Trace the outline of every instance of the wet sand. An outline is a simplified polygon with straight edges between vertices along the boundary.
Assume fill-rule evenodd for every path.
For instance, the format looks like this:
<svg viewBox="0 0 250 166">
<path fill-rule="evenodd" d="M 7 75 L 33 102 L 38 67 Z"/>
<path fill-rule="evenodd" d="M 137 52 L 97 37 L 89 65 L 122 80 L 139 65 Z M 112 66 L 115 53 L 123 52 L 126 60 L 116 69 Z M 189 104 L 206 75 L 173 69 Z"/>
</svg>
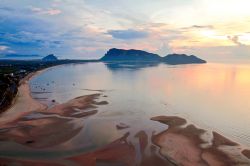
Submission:
<svg viewBox="0 0 250 166">
<path fill-rule="evenodd" d="M 97 113 L 96 107 L 100 103 L 95 101 L 101 94 L 92 94 L 94 95 L 81 96 L 62 104 L 57 105 L 49 109 L 46 109 L 34 111 L 21 116 L 13 121 L 2 125 L 0 131 L 0 140 L 5 141 L 14 141 L 20 144 L 32 147 L 39 148 L 43 148 L 57 145 L 66 141 L 70 139 L 76 135 L 80 131 L 83 126 L 79 127 L 75 127 L 73 122 L 75 119 L 73 118 L 81 118 L 90 116 Z"/>
<path fill-rule="evenodd" d="M 49 109 L 43 109 L 29 112 L 14 119 L 14 120 L 2 125 L 0 131 L 0 140 L 7 142 L 14 142 L 33 149 L 44 149 L 64 143 L 76 136 L 85 125 L 76 125 L 75 121 L 80 120 L 84 121 L 89 117 L 97 113 L 98 107 L 109 103 L 102 101 L 97 101 L 101 94 L 95 94 L 78 97 L 62 104 L 59 104 Z M 174 165 L 170 162 L 162 158 L 158 152 L 157 147 L 148 142 L 152 135 L 147 135 L 146 131 L 138 131 L 134 136 L 129 132 L 125 132 L 123 136 L 115 140 L 108 144 L 93 151 L 63 158 L 54 158 L 53 160 L 45 159 L 24 159 L 16 157 L 0 157 L 0 164 L 5 165 L 17 164 L 28 165 L 85 165 L 89 166 L 102 165 L 113 165 L 117 166 L 122 165 L 126 165 L 130 166 L 137 165 L 141 165 L 150 166 L 156 164 L 159 166 L 170 165 Z M 128 129 L 130 127 L 125 124 L 119 123 L 117 125 L 120 130 Z M 138 145 L 141 157 L 138 159 L 136 147 Z M 133 139 L 139 140 L 139 144 L 131 141 L 131 137 Z M 146 152 L 148 147 L 150 148 L 150 153 Z"/>
<path fill-rule="evenodd" d="M 201 166 L 205 165 L 214 166 L 250 165 L 250 160 L 246 159 L 246 157 L 241 154 L 240 146 L 236 143 L 230 140 L 215 132 L 212 132 L 212 140 L 208 140 L 202 139 L 202 135 L 208 132 L 198 128 L 191 124 L 187 124 L 185 119 L 179 117 L 163 116 L 151 118 L 153 120 L 158 121 L 165 124 L 170 127 L 165 131 L 160 134 L 153 137 L 153 142 L 160 147 L 161 154 L 177 165 L 192 166 L 197 165 Z M 230 148 L 230 151 L 225 150 Z M 205 144 L 208 146 L 203 147 Z"/>
<path fill-rule="evenodd" d="M 209 143 L 201 138 L 201 135 L 207 131 L 198 128 L 193 125 L 185 123 L 185 119 L 177 117 L 166 117 L 162 116 L 152 118 L 152 119 L 168 125 L 168 129 L 158 134 L 154 134 L 151 136 L 142 131 L 137 132 L 135 135 L 131 135 L 129 132 L 125 133 L 122 137 L 96 150 L 64 158 L 59 158 L 51 160 L 32 160 L 13 158 L 0 158 L 0 163 L 8 165 L 15 163 L 26 165 L 33 165 L 37 166 L 44 165 L 82 165 L 93 166 L 97 165 L 132 166 L 136 165 L 147 166 L 151 166 L 155 165 L 159 166 L 172 165 L 195 166 L 218 166 L 249 165 L 250 163 L 248 159 L 243 156 L 239 157 L 240 153 L 239 145 L 229 140 L 216 132 L 213 132 L 213 137 L 209 145 L 205 147 L 200 146 L 203 144 Z M 58 144 L 66 141 L 73 137 L 79 132 L 80 128 L 75 128 L 70 125 L 70 119 L 52 118 L 50 117 L 29 119 L 28 117 L 19 119 L 20 123 L 18 128 L 10 128 L 0 134 L 2 134 L 0 140 L 11 138 L 14 141 L 36 149 L 44 148 Z M 136 153 L 136 146 L 129 138 L 130 136 L 137 138 L 141 156 L 141 159 L 138 161 Z M 84 102 L 89 103 L 90 98 L 94 99 L 95 95 L 77 98 L 75 106 L 79 106 L 79 99 L 84 99 Z M 230 150 L 234 152 L 230 153 L 222 148 L 231 147 Z M 72 100 L 65 104 L 67 109 Z M 153 145 L 147 140 L 152 139 Z M 160 150 L 159 156 L 157 146 L 159 146 Z M 61 115 L 69 117 L 68 114 L 61 114 Z M 243 154 L 250 152 L 248 151 L 242 151 Z M 55 125 L 61 128 L 53 127 Z M 146 150 L 149 148 L 150 153 Z"/>
<path fill-rule="evenodd" d="M 245 150 L 242 151 L 242 155 L 243 154 L 248 158 L 250 159 L 250 150 L 245 149 Z"/>
</svg>

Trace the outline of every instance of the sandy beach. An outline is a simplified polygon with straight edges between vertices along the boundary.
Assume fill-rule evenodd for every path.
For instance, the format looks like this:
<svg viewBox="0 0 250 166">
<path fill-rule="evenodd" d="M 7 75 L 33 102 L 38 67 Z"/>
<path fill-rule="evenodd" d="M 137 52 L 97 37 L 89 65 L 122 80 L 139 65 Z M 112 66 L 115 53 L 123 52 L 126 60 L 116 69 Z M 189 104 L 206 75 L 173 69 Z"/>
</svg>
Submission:
<svg viewBox="0 0 250 166">
<path fill-rule="evenodd" d="M 12 106 L 7 110 L 0 115 L 0 125 L 6 124 L 7 122 L 12 121 L 17 118 L 26 114 L 30 112 L 39 110 L 43 110 L 47 108 L 47 106 L 40 103 L 36 100 L 31 97 L 30 89 L 29 84 L 29 80 L 33 77 L 47 70 L 48 69 L 46 69 L 35 72 L 33 72 L 28 75 L 20 81 L 18 89 L 18 93 L 16 97 Z"/>
</svg>

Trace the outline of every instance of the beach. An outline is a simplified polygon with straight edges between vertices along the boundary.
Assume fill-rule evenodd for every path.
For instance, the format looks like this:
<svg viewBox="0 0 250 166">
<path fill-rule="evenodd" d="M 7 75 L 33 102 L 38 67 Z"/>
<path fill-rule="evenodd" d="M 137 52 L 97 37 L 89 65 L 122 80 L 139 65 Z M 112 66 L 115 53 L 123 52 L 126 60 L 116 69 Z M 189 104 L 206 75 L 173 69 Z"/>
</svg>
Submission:
<svg viewBox="0 0 250 166">
<path fill-rule="evenodd" d="M 31 96 L 29 84 L 29 80 L 36 75 L 37 75 L 47 70 L 48 69 L 44 69 L 36 72 L 33 72 L 29 74 L 24 78 L 20 81 L 18 89 L 18 93 L 16 97 L 12 106 L 6 111 L 1 114 L 0 123 L 0 125 L 2 125 L 20 117 L 30 112 L 38 110 L 42 110 L 46 109 L 47 106 L 40 103 L 32 98 Z"/>
</svg>

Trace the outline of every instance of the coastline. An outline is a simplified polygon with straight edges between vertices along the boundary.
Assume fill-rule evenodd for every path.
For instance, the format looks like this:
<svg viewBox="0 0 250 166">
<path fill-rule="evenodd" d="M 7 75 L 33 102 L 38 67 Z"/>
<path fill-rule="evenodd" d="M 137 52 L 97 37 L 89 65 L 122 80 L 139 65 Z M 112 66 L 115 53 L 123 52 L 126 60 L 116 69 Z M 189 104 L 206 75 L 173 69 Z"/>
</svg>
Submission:
<svg viewBox="0 0 250 166">
<path fill-rule="evenodd" d="M 51 66 L 46 67 L 39 70 L 38 70 L 31 72 L 19 81 L 19 84 L 17 93 L 15 97 L 13 98 L 12 102 L 13 103 L 9 106 L 10 107 L 0 114 L 0 125 L 1 125 L 8 122 L 9 121 L 13 121 L 14 119 L 18 119 L 18 117 L 20 117 L 31 112 L 45 110 L 48 108 L 47 105 L 43 104 L 36 100 L 37 99 L 32 98 L 30 88 L 29 81 L 34 77 L 46 71 L 55 67 L 57 67 L 69 64 L 78 64 L 76 63 L 66 63 L 64 64 L 58 64 Z M 26 110 L 25 112 L 18 110 Z M 2 120 L 5 119 L 7 120 Z"/>
<path fill-rule="evenodd" d="M 32 78 L 53 67 L 49 67 L 44 69 L 29 73 L 29 74 L 19 81 L 18 92 L 16 96 L 13 100 L 12 105 L 5 111 L 0 115 L 0 125 L 5 124 L 33 111 L 42 110 L 46 109 L 48 107 L 45 105 L 40 103 L 36 100 L 32 98 L 30 89 L 29 82 Z M 27 111 L 22 111 L 25 110 Z"/>
</svg>

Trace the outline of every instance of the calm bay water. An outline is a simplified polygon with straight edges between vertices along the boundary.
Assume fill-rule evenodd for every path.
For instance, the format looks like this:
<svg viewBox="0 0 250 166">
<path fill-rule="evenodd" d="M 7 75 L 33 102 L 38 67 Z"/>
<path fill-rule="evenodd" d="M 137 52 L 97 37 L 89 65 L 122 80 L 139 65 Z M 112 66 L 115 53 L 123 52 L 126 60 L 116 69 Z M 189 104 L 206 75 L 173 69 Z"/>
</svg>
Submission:
<svg viewBox="0 0 250 166">
<path fill-rule="evenodd" d="M 72 142 L 78 143 L 83 137 L 81 133 L 87 132 L 89 138 L 85 138 L 87 143 L 90 139 L 95 140 L 94 146 L 101 146 L 119 137 L 123 134 L 115 130 L 115 124 L 120 123 L 124 123 L 130 125 L 135 132 L 148 128 L 148 133 L 153 132 L 159 132 L 165 130 L 166 126 L 150 120 L 151 117 L 162 115 L 177 115 L 186 118 L 198 126 L 205 129 L 214 130 L 246 146 L 250 146 L 250 85 L 250 66 L 238 65 L 211 64 L 193 65 L 180 65 L 172 66 L 163 64 L 147 65 L 115 64 L 94 63 L 67 65 L 52 68 L 32 79 L 30 84 L 33 97 L 46 104 L 52 105 L 52 99 L 59 103 L 63 103 L 76 97 L 89 94 L 100 93 L 107 96 L 100 99 L 108 101 L 110 104 L 100 107 L 97 114 L 89 119 L 83 130 Z M 93 148 L 91 145 L 84 150 Z M 35 93 L 45 91 L 47 93 Z M 107 127 L 110 130 L 102 130 Z"/>
</svg>

